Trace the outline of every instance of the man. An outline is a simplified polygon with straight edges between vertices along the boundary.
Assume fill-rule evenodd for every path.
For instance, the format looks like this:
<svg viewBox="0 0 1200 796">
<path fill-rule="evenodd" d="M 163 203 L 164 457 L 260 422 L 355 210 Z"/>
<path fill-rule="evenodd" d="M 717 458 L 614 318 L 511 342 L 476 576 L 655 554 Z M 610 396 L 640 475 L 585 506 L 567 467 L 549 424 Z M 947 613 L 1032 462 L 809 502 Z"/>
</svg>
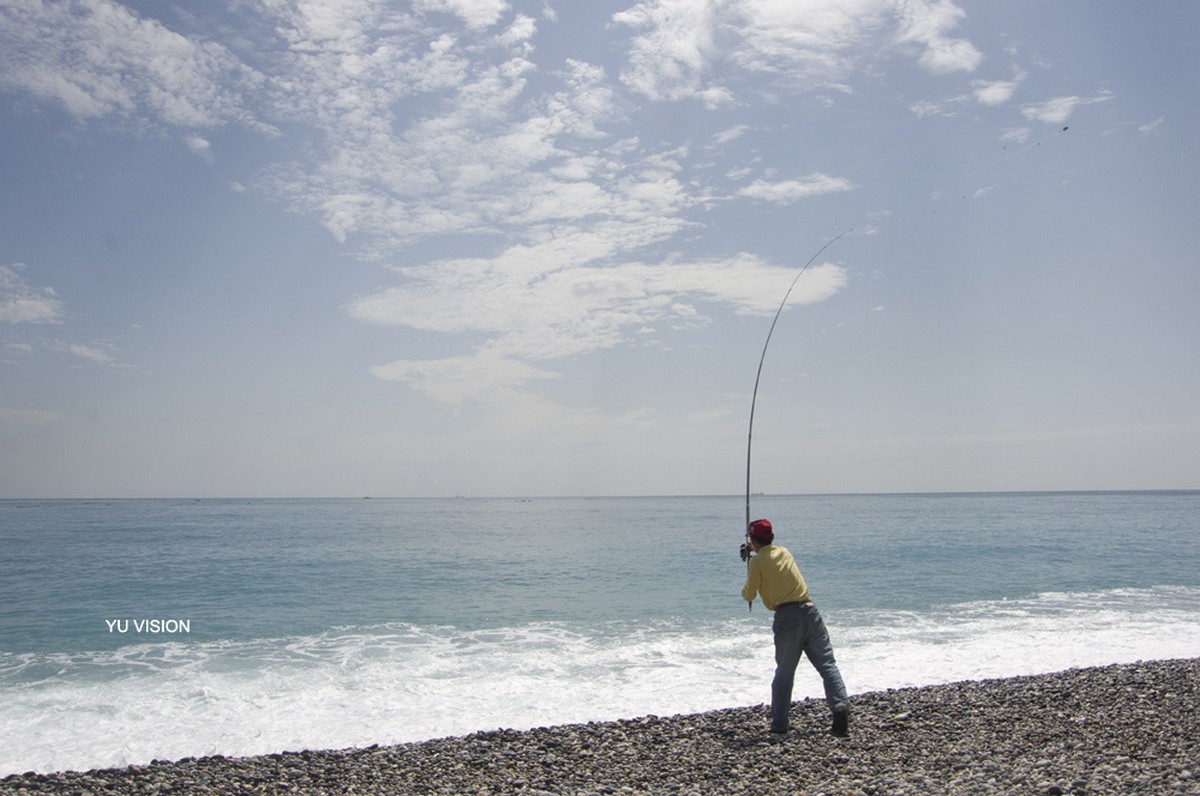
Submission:
<svg viewBox="0 0 1200 796">
<path fill-rule="evenodd" d="M 806 654 L 823 679 L 827 703 L 833 713 L 832 734 L 842 737 L 848 736 L 849 702 L 845 686 L 836 663 L 829 636 L 819 612 L 810 598 L 806 584 L 789 550 L 773 544 L 773 528 L 769 520 L 760 519 L 750 523 L 743 555 L 750 555 L 746 581 L 741 597 L 751 603 L 758 594 L 767 608 L 775 612 L 773 623 L 776 669 L 772 685 L 771 733 L 780 734 L 787 733 L 795 670 L 802 654 Z"/>
</svg>

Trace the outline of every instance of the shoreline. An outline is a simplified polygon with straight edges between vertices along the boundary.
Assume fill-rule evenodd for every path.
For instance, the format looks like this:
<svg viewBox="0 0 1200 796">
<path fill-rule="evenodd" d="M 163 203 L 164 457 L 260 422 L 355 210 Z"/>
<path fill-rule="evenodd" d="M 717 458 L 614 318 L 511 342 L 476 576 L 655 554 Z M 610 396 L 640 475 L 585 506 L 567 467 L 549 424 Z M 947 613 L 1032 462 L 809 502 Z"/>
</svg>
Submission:
<svg viewBox="0 0 1200 796">
<path fill-rule="evenodd" d="M 1001 793 L 1068 794 L 1135 793 L 1200 795 L 1200 657 L 1066 670 L 1047 674 L 897 689 L 854 695 L 850 738 L 829 735 L 829 713 L 822 699 L 808 699 L 793 704 L 791 733 L 774 743 L 766 731 L 769 706 L 758 705 L 693 714 L 545 727 L 523 731 L 497 730 L 391 746 L 288 752 L 240 758 L 215 756 L 92 771 L 14 774 L 0 779 L 0 793 L 206 793 L 637 794 L 790 794 Z"/>
</svg>

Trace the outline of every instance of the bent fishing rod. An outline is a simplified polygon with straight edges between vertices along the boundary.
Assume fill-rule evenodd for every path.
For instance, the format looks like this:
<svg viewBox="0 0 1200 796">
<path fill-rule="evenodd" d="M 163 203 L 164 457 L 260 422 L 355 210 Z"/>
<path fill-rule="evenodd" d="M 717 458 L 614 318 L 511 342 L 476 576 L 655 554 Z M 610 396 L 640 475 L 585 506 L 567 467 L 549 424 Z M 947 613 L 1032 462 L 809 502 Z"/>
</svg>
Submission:
<svg viewBox="0 0 1200 796">
<path fill-rule="evenodd" d="M 745 516 L 745 526 L 748 533 L 751 520 L 750 509 L 751 483 L 751 459 L 754 416 L 758 389 L 768 347 L 778 321 L 796 285 L 812 263 L 835 242 L 853 230 L 851 228 L 845 230 L 821 246 L 809 259 L 794 277 L 775 314 L 766 337 L 758 365 L 752 396 L 748 429 L 746 471 Z"/>
</svg>

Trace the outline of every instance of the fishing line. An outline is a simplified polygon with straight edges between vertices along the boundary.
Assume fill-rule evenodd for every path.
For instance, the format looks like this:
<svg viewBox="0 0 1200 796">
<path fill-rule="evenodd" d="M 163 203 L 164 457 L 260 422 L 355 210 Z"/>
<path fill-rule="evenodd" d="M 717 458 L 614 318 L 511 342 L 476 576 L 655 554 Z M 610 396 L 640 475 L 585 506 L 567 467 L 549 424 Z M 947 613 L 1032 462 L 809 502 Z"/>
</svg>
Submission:
<svg viewBox="0 0 1200 796">
<path fill-rule="evenodd" d="M 1061 129 L 1057 129 L 1037 140 L 1016 148 L 1009 150 L 1006 143 L 1003 148 L 1005 153 L 990 162 L 958 175 L 947 181 L 926 194 L 916 197 L 904 204 L 900 205 L 896 211 L 887 215 L 897 214 L 925 201 L 936 201 L 941 198 L 942 193 L 954 186 L 981 173 L 992 170 L 1010 159 L 1040 146 L 1046 141 L 1067 131 L 1069 127 L 1064 125 Z"/>
<path fill-rule="evenodd" d="M 812 263 L 833 244 L 852 231 L 854 226 L 840 233 L 822 245 L 799 270 L 784 296 L 774 316 L 766 337 L 758 365 L 752 396 L 749 419 L 747 441 L 745 506 L 745 529 L 748 534 L 751 518 L 750 511 L 753 426 L 758 390 L 766 355 L 774 330 L 794 288 Z M 1068 125 L 1063 127 L 1030 144 L 1006 153 L 993 161 L 956 177 L 927 195 L 926 199 L 936 199 L 942 191 L 957 183 L 995 167 L 1015 156 L 1041 145 L 1045 141 L 1068 130 Z M 905 209 L 923 200 L 915 199 L 900 208 Z"/>
</svg>

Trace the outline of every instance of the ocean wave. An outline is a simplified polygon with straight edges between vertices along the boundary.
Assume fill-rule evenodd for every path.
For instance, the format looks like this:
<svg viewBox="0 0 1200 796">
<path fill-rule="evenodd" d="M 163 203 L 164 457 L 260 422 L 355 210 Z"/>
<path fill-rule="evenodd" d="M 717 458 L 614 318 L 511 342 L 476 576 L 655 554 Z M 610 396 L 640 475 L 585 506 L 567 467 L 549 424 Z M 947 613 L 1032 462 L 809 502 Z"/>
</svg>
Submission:
<svg viewBox="0 0 1200 796">
<path fill-rule="evenodd" d="M 143 643 L 94 653 L 0 655 L 0 736 L 8 739 L 0 751 L 0 774 L 113 766 L 208 754 L 245 755 L 306 748 L 336 748 L 411 741 L 503 727 L 518 728 L 654 714 L 687 713 L 768 701 L 772 660 L 768 611 L 760 610 L 718 622 L 671 618 L 642 622 L 549 622 L 475 629 L 397 623 L 367 627 L 337 627 L 315 635 L 241 641 Z M 1200 588 L 1165 586 L 1152 588 L 1042 594 L 1020 599 L 962 603 L 915 611 L 863 610 L 825 612 L 845 680 L 852 693 L 1159 658 L 1200 656 Z M 812 672 L 798 674 L 796 698 L 820 695 L 820 679 Z"/>
</svg>

